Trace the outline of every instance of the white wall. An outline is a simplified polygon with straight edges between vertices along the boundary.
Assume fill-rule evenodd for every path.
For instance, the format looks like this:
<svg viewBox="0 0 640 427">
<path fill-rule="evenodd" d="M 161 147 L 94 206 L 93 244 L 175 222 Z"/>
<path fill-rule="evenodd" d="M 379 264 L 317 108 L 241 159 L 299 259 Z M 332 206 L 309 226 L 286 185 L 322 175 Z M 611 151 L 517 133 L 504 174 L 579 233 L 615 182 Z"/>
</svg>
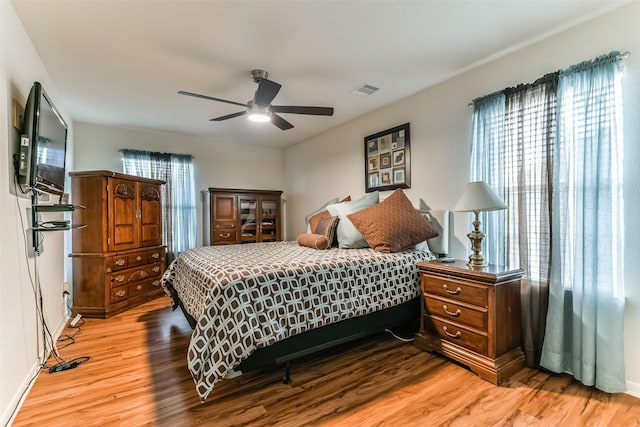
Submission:
<svg viewBox="0 0 640 427">
<path fill-rule="evenodd" d="M 36 305 L 31 276 L 35 282 L 39 279 L 42 292 L 44 311 L 48 325 L 56 340 L 66 321 L 63 298 L 64 267 L 66 255 L 63 232 L 44 233 L 44 253 L 37 258 L 25 255 L 25 238 L 29 233 L 31 199 L 23 197 L 16 197 L 13 185 L 13 168 L 11 157 L 19 134 L 11 125 L 11 102 L 14 98 L 23 106 L 34 81 L 40 81 L 67 123 L 71 121 L 59 99 L 58 93 L 38 55 L 25 32 L 10 2 L 0 1 L 0 161 L 3 166 L 0 170 L 0 224 L 2 228 L 0 248 L 0 269 L 2 275 L 0 307 L 0 418 L 3 426 L 8 422 L 13 409 L 19 401 L 23 390 L 27 388 L 29 380 L 38 370 L 39 357 L 42 353 L 41 330 L 36 314 Z M 70 128 L 68 146 L 69 151 L 68 162 L 73 150 L 73 133 Z M 62 214 L 54 214 L 49 219 L 62 219 Z"/>
<path fill-rule="evenodd" d="M 118 151 L 125 148 L 194 155 L 195 186 L 198 191 L 209 187 L 278 190 L 284 190 L 284 164 L 283 153 L 281 149 L 254 146 L 237 143 L 220 143 L 208 138 L 139 129 L 113 127 L 79 122 L 74 122 L 75 155 L 74 170 L 109 170 L 122 172 L 121 153 Z M 198 245 L 202 244 L 202 202 L 200 192 L 198 196 Z"/>
<path fill-rule="evenodd" d="M 405 191 L 417 207 L 422 202 L 433 209 L 452 209 L 468 179 L 470 154 L 469 129 L 471 113 L 468 103 L 473 99 L 519 83 L 531 82 L 543 75 L 614 50 L 628 51 L 632 54 L 625 62 L 624 92 L 625 124 L 625 232 L 626 236 L 625 277 L 627 300 L 625 335 L 625 363 L 629 393 L 640 397 L 640 344 L 637 331 L 640 327 L 640 265 L 636 259 L 640 251 L 640 225 L 636 219 L 640 206 L 640 173 L 637 166 L 640 162 L 640 42 L 637 29 L 640 18 L 640 2 L 636 1 L 622 8 L 496 60 L 392 105 L 362 117 L 333 130 L 285 150 L 288 202 L 288 240 L 304 230 L 304 215 L 331 198 L 348 194 L 359 198 L 364 192 L 364 136 L 407 122 L 411 123 L 411 189 Z M 467 258 L 467 214 L 456 214 L 454 224 L 455 238 L 450 247 L 452 256 Z"/>
</svg>

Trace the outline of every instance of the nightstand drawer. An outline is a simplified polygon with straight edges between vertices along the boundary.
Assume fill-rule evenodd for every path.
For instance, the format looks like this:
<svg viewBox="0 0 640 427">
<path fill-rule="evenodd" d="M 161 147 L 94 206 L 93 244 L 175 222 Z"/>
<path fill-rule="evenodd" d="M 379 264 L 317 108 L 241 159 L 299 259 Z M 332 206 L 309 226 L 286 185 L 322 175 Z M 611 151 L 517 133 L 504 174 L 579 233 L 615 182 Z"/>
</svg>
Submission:
<svg viewBox="0 0 640 427">
<path fill-rule="evenodd" d="M 446 277 L 433 276 L 422 273 L 421 280 L 421 285 L 423 293 L 430 293 L 446 297 L 458 301 L 464 302 L 482 307 L 487 307 L 487 290 L 485 286 L 475 284 Z"/>
<path fill-rule="evenodd" d="M 451 322 L 443 321 L 435 317 L 429 317 L 425 319 L 425 328 L 436 334 L 441 338 L 469 349 L 483 355 L 487 355 L 488 343 L 488 336 L 480 331 L 473 330 Z"/>
<path fill-rule="evenodd" d="M 447 299 L 443 299 L 429 295 L 424 295 L 427 314 L 424 315 L 435 315 L 448 320 L 467 325 L 486 331 L 487 329 L 487 309 L 474 308 L 464 305 L 458 304 L 453 301 Z"/>
</svg>

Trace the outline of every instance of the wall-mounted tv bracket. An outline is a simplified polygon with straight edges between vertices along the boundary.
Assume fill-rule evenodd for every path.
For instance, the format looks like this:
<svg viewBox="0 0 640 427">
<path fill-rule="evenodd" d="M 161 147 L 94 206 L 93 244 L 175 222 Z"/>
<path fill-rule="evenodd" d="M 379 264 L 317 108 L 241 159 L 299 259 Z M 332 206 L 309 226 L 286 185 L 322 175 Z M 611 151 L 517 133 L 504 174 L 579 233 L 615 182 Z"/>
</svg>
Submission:
<svg viewBox="0 0 640 427">
<path fill-rule="evenodd" d="M 71 224 L 69 220 L 40 221 L 39 214 L 41 212 L 71 212 L 77 209 L 84 209 L 84 206 L 78 206 L 71 204 L 63 204 L 41 205 L 37 205 L 37 195 L 35 192 L 32 198 L 32 221 L 31 223 L 34 251 L 36 255 L 40 255 L 41 250 L 40 246 L 41 245 L 39 232 L 58 231 L 62 231 L 69 230 L 73 228 L 81 228 L 86 227 L 86 224 Z"/>
</svg>

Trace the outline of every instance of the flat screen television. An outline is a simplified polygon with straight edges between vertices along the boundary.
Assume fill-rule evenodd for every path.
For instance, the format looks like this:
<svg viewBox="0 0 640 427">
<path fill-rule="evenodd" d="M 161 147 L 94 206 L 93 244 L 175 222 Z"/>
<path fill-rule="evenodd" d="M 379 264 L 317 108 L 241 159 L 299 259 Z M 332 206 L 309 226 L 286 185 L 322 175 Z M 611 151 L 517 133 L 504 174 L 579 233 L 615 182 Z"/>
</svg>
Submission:
<svg viewBox="0 0 640 427">
<path fill-rule="evenodd" d="M 67 125 L 39 82 L 34 82 L 29 94 L 24 113 L 22 135 L 16 161 L 16 166 L 19 182 L 29 186 L 35 191 L 59 195 L 64 193 L 67 132 Z"/>
</svg>

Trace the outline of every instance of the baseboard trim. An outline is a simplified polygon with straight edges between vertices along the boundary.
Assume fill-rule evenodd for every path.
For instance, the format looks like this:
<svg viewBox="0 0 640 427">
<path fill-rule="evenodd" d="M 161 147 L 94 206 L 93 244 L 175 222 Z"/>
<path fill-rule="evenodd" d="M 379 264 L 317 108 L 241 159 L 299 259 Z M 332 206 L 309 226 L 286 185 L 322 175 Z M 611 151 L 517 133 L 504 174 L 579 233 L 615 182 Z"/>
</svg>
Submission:
<svg viewBox="0 0 640 427">
<path fill-rule="evenodd" d="M 626 384 L 627 390 L 625 393 L 637 398 L 640 398 L 640 384 L 630 381 L 626 381 Z"/>
<path fill-rule="evenodd" d="M 29 373 L 26 377 L 16 393 L 3 413 L 1 418 L 3 426 L 8 426 L 12 424 L 20 409 L 27 397 L 40 372 L 40 362 L 36 359 Z M 53 336 L 55 342 L 60 337 L 69 320 L 68 314 L 66 312 L 60 323 L 54 331 Z"/>
</svg>

